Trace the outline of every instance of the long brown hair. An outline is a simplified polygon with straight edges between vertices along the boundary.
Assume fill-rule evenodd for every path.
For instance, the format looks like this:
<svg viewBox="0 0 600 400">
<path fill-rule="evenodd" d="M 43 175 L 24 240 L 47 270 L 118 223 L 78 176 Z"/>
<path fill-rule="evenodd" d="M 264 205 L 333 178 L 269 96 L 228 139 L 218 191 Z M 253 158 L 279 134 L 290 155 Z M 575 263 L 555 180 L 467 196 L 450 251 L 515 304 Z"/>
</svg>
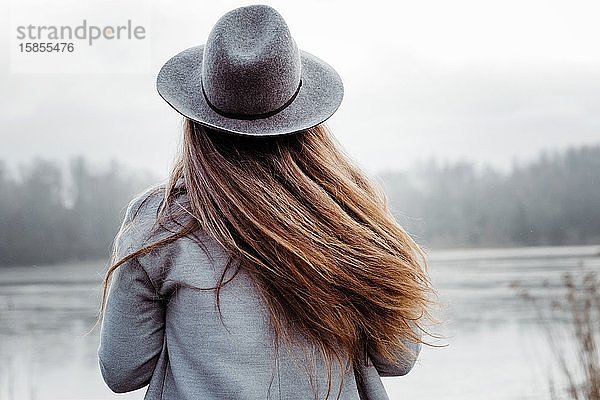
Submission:
<svg viewBox="0 0 600 400">
<path fill-rule="evenodd" d="M 182 150 L 164 188 L 164 195 L 158 219 L 172 219 L 172 202 L 177 194 L 176 183 L 182 177 L 188 200 L 186 213 L 194 217 L 167 238 L 146 246 L 118 261 L 114 260 L 105 277 L 100 315 L 102 319 L 109 281 L 114 270 L 128 260 L 198 231 L 210 234 L 237 262 L 237 267 L 245 270 L 255 283 L 268 308 L 276 337 L 290 338 L 292 332 L 301 334 L 320 349 L 328 362 L 328 381 L 330 386 L 333 360 L 349 359 L 354 366 L 364 362 L 366 347 L 390 362 L 397 361 L 398 355 L 411 352 L 401 339 L 422 343 L 423 322 L 433 320 L 430 311 L 434 291 L 428 276 L 425 253 L 396 221 L 389 209 L 384 192 L 354 165 L 342 151 L 324 124 L 290 135 L 271 137 L 243 137 L 219 132 L 185 119 Z M 215 293 L 224 282 L 225 270 Z"/>
</svg>

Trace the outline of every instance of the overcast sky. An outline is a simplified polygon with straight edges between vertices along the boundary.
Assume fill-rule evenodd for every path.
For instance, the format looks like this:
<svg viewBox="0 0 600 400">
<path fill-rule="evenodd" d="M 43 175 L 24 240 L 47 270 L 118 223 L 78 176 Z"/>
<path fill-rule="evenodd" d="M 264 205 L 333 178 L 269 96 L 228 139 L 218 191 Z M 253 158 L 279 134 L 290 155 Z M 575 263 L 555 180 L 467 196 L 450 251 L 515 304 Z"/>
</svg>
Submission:
<svg viewBox="0 0 600 400">
<path fill-rule="evenodd" d="M 400 169 L 430 157 L 448 160 L 464 159 L 506 168 L 515 160 L 526 161 L 541 151 L 589 143 L 600 143 L 600 3 L 596 1 L 509 0 L 501 1 L 432 0 L 383 2 L 315 1 L 294 2 L 265 0 L 284 16 L 299 47 L 322 58 L 338 70 L 345 84 L 345 98 L 339 110 L 328 122 L 336 136 L 350 154 L 371 173 L 388 168 Z M 180 134 L 180 118 L 155 92 L 155 74 L 166 60 L 184 48 L 204 43 L 213 24 L 224 12 L 249 2 L 227 1 L 178 1 L 164 0 L 140 3 L 145 13 L 113 7 L 109 17 L 117 25 L 137 17 L 147 28 L 148 57 L 142 73 L 116 74 L 89 73 L 67 74 L 27 74 L 11 72 L 9 56 L 15 32 L 5 28 L 0 39 L 0 159 L 15 165 L 37 155 L 62 160 L 74 154 L 82 154 L 101 165 L 112 157 L 136 168 L 146 168 L 163 177 L 173 158 Z M 34 0 L 43 3 L 37 7 L 36 23 L 55 24 L 52 20 L 44 21 L 45 7 L 64 14 L 75 21 L 85 18 L 91 22 L 105 0 L 86 1 L 77 9 L 56 9 L 57 1 Z M 10 14 L 8 0 L 0 0 L 0 26 L 7 27 L 14 23 L 9 15 L 22 15 L 26 2 L 15 0 Z"/>
</svg>

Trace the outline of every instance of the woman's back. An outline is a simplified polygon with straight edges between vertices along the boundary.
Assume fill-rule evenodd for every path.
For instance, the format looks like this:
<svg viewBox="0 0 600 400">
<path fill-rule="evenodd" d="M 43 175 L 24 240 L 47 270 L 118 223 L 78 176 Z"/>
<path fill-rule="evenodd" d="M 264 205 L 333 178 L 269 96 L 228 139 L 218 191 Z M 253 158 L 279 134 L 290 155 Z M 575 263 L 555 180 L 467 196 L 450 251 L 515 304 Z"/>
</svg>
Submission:
<svg viewBox="0 0 600 400">
<path fill-rule="evenodd" d="M 215 300 L 215 288 L 229 257 L 214 240 L 203 234 L 193 239 L 185 237 L 120 267 L 115 273 L 106 311 L 99 354 L 103 377 L 115 392 L 127 392 L 150 384 L 145 399 L 294 399 L 325 398 L 328 389 L 327 366 L 318 349 L 298 335 L 295 347 L 282 343 L 276 344 L 266 306 L 250 277 L 242 270 L 225 278 L 229 281 L 220 289 L 218 306 Z M 145 242 L 158 239 L 161 234 L 153 232 L 162 197 L 161 187 L 154 187 L 134 198 L 128 207 L 123 226 L 115 245 L 120 256 L 141 247 Z M 335 399 L 340 391 L 340 399 L 359 399 L 352 367 L 348 362 L 344 365 L 336 364 L 332 373 L 330 396 Z M 385 397 L 380 380 L 371 381 L 372 400 Z M 414 361 L 404 359 L 397 362 L 408 372 Z M 370 375 L 374 377 L 378 374 L 371 370 Z M 185 203 L 185 195 L 180 200 Z"/>
</svg>

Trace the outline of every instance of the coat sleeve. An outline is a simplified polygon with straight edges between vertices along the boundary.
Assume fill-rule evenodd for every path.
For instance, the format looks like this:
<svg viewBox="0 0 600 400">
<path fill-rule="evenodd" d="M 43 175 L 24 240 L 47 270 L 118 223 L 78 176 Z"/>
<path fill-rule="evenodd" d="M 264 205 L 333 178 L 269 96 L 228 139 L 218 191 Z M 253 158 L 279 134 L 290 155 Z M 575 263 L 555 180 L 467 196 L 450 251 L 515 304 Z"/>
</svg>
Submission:
<svg viewBox="0 0 600 400">
<path fill-rule="evenodd" d="M 412 354 L 403 354 L 398 356 L 395 362 L 391 363 L 386 361 L 377 353 L 369 349 L 369 357 L 380 376 L 385 377 L 402 376 L 407 374 L 411 371 L 415 364 L 422 347 L 421 343 L 416 343 L 411 340 L 403 340 L 403 343 L 408 347 Z"/>
<path fill-rule="evenodd" d="M 98 354 L 100 369 L 103 379 L 111 390 L 117 393 L 129 392 L 144 387 L 149 383 L 163 348 L 164 330 L 164 304 L 145 269 L 135 257 L 116 269 L 111 280 L 100 336 L 100 343 Z M 115 240 L 118 256 L 125 255 L 118 249 L 136 250 L 125 245 L 127 234 L 122 230 L 131 216 L 132 204 L 130 204 L 122 227 Z"/>
</svg>

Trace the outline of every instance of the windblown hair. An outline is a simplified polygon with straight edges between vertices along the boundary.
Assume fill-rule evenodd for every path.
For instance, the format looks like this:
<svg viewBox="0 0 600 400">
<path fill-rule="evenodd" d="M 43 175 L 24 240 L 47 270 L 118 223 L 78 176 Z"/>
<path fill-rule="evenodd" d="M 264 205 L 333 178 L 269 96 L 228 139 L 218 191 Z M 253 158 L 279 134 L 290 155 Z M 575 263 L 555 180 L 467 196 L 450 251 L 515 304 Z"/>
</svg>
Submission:
<svg viewBox="0 0 600 400">
<path fill-rule="evenodd" d="M 376 351 L 384 360 L 397 361 L 399 354 L 410 354 L 403 340 L 422 343 L 423 321 L 434 320 L 430 313 L 434 291 L 428 276 L 425 253 L 396 221 L 389 209 L 384 192 L 349 161 L 323 124 L 291 135 L 271 137 L 251 137 L 226 134 L 209 129 L 186 119 L 184 123 L 182 151 L 164 188 L 164 197 L 158 219 L 168 219 L 176 191 L 176 182 L 182 177 L 189 204 L 186 212 L 193 217 L 180 230 L 167 238 L 147 246 L 112 264 L 105 276 L 100 318 L 103 313 L 110 278 L 114 270 L 128 260 L 198 231 L 207 233 L 226 249 L 239 268 L 245 270 L 256 285 L 268 308 L 276 336 L 285 339 L 298 332 L 319 348 L 329 364 L 329 386 L 333 360 L 350 360 L 354 366 L 365 362 L 366 351 Z M 216 293 L 224 282 L 224 271 Z"/>
</svg>

